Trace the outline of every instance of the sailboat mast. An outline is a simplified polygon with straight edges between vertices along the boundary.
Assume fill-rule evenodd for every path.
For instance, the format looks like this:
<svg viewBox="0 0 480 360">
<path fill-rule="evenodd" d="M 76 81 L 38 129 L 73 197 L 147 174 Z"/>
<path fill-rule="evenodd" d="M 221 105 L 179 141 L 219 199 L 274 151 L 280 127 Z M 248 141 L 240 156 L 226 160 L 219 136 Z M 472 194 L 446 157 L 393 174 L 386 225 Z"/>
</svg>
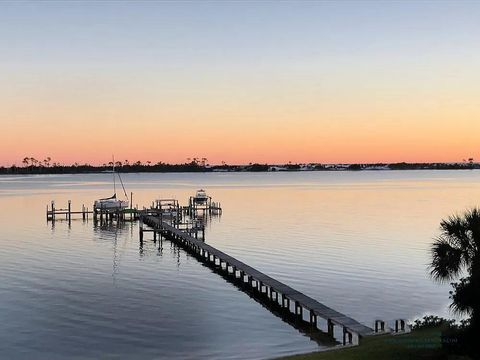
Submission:
<svg viewBox="0 0 480 360">
<path fill-rule="evenodd" d="M 113 164 L 112 169 L 113 181 L 114 191 L 114 195 L 116 195 L 116 187 L 115 170 L 115 162 L 113 154 L 112 156 L 112 162 Z"/>
</svg>

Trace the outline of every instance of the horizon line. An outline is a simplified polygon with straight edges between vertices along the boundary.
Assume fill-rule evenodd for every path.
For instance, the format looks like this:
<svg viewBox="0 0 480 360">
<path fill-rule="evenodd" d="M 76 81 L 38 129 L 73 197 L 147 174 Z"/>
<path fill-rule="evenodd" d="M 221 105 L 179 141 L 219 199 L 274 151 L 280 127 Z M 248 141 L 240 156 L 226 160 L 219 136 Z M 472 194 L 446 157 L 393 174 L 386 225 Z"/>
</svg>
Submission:
<svg viewBox="0 0 480 360">
<path fill-rule="evenodd" d="M 211 163 L 198 161 L 174 162 L 166 162 L 160 161 L 156 162 L 146 161 L 127 162 L 123 161 L 115 161 L 115 167 L 132 166 L 146 166 L 144 167 L 163 165 L 175 166 L 186 165 L 196 165 L 201 167 L 234 166 L 243 166 L 260 165 L 277 166 L 300 165 L 379 165 L 402 164 L 476 164 L 480 163 L 472 158 L 468 159 L 463 159 L 460 161 L 387 161 L 365 162 L 294 162 L 290 161 L 286 162 L 260 162 L 238 163 L 229 163 L 225 162 L 217 163 Z M 80 166 L 103 167 L 108 167 L 112 166 L 112 162 L 104 163 L 90 163 L 86 162 L 82 163 L 78 162 L 68 163 L 52 162 L 47 164 L 43 161 L 37 161 L 39 162 L 35 164 L 24 165 L 15 163 L 10 165 L 1 164 L 0 167 L 5 168 L 20 167 L 18 168 L 35 167 L 52 167 L 56 166 L 61 167 L 76 167 Z"/>
</svg>

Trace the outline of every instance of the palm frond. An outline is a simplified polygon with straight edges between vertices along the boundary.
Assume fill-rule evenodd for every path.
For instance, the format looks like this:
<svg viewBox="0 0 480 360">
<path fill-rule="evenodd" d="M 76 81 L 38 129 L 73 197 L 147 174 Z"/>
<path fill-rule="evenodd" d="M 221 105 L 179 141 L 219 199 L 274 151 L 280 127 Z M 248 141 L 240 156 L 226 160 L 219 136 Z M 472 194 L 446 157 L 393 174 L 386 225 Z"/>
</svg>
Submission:
<svg viewBox="0 0 480 360">
<path fill-rule="evenodd" d="M 474 208 L 466 212 L 465 217 L 465 221 L 469 230 L 470 238 L 470 243 L 469 249 L 472 254 L 472 256 L 480 250 L 480 208 Z"/>
<path fill-rule="evenodd" d="M 465 219 L 457 215 L 452 215 L 447 219 L 441 221 L 440 227 L 442 232 L 441 236 L 445 239 L 449 241 L 452 245 L 456 247 L 463 248 L 468 247 L 470 242 L 470 238 L 468 232 L 468 225 Z"/>
<path fill-rule="evenodd" d="M 462 248 L 457 247 L 452 244 L 449 238 L 441 236 L 433 243 L 431 251 L 432 255 L 432 261 L 430 265 L 430 273 L 433 278 L 438 281 L 446 281 L 454 279 L 459 274 L 462 269 L 463 261 L 462 257 L 463 253 Z"/>
<path fill-rule="evenodd" d="M 471 314 L 475 303 L 475 287 L 469 278 L 462 278 L 458 283 L 452 283 L 454 290 L 450 292 L 452 301 L 450 308 L 454 313 L 459 314 Z"/>
</svg>

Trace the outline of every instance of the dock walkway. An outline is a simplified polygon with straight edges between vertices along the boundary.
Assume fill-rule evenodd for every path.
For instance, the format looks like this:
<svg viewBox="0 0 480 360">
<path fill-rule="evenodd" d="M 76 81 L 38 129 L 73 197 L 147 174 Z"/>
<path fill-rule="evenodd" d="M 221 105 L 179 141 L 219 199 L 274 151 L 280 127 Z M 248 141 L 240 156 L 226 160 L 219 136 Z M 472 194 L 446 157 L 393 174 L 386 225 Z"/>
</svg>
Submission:
<svg viewBox="0 0 480 360">
<path fill-rule="evenodd" d="M 253 288 L 264 294 L 283 308 L 290 310 L 290 303 L 294 304 L 294 314 L 303 320 L 303 310 L 305 309 L 310 312 L 310 324 L 318 326 L 318 317 L 326 321 L 326 331 L 333 336 L 335 326 L 341 327 L 343 334 L 343 344 L 358 344 L 360 337 L 375 334 L 372 329 L 302 293 L 283 283 L 267 275 L 202 241 L 194 238 L 183 231 L 163 221 L 159 217 L 146 214 L 141 216 L 140 220 L 157 232 L 178 243 L 207 261 L 219 266 L 228 274 L 241 279 L 242 283 L 246 282 Z M 141 241 L 143 241 L 143 233 L 141 233 Z"/>
</svg>

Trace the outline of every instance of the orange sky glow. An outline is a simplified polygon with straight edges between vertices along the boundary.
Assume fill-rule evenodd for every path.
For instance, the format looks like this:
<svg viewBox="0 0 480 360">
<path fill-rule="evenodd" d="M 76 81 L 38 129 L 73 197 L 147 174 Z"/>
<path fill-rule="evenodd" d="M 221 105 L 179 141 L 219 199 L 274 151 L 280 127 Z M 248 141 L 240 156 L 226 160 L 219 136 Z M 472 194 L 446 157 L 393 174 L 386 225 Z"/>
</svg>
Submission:
<svg viewBox="0 0 480 360">
<path fill-rule="evenodd" d="M 11 21 L 0 25 L 0 46 L 9 49 L 10 56 L 3 58 L 0 70 L 0 166 L 20 165 L 25 156 L 43 159 L 48 156 L 55 162 L 103 164 L 109 162 L 113 153 L 118 160 L 182 163 L 193 157 L 206 157 L 211 164 L 277 163 L 298 163 L 459 162 L 470 157 L 480 159 L 478 135 L 480 131 L 480 75 L 478 68 L 480 53 L 476 44 L 479 27 L 467 10 L 450 4 L 443 12 L 425 3 L 417 9 L 418 17 L 411 17 L 410 4 L 401 9 L 380 6 L 383 18 L 360 12 L 345 13 L 328 4 L 318 5 L 307 3 L 291 12 L 283 5 L 270 17 L 270 10 L 261 6 L 253 12 L 237 4 L 230 7 L 188 9 L 169 4 L 152 4 L 145 2 L 132 13 L 126 4 L 113 9 L 104 4 L 93 10 L 86 6 L 70 12 L 58 6 L 44 6 L 40 11 L 33 6 L 5 7 L 3 15 Z M 48 18 L 63 10 L 60 26 L 65 32 L 59 32 L 48 25 Z M 124 18 L 139 26 L 133 30 L 123 29 Z M 322 25 L 320 20 L 332 16 L 339 22 Z M 164 27 L 154 28 L 166 11 Z M 200 22 L 201 15 L 210 16 L 210 22 Z M 246 16 L 231 22 L 239 11 Z M 186 10 L 192 11 L 188 19 L 184 19 Z M 429 13 L 428 22 L 420 15 Z"/>
</svg>

